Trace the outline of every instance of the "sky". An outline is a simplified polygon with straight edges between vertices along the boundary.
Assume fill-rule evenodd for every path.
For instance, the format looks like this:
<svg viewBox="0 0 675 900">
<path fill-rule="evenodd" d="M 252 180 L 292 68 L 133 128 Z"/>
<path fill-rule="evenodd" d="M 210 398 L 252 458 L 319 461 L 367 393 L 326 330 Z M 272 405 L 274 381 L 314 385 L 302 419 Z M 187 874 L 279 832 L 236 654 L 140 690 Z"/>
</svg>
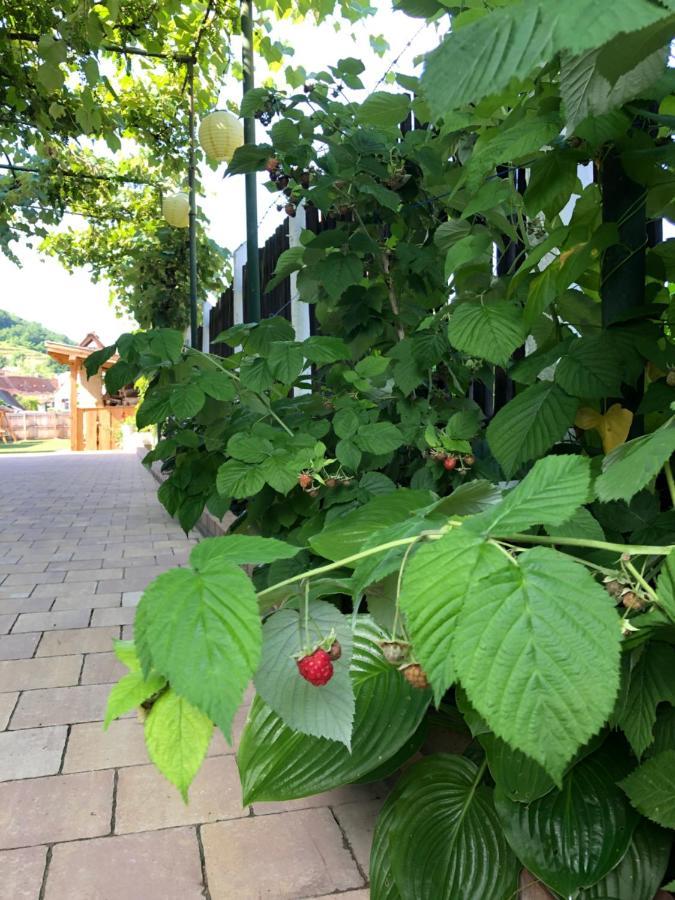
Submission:
<svg viewBox="0 0 675 900">
<path fill-rule="evenodd" d="M 44 256 L 32 249 L 14 246 L 23 264 L 20 269 L 0 254 L 0 307 L 25 319 L 36 321 L 78 342 L 90 331 L 95 331 L 104 342 L 111 342 L 123 331 L 135 327 L 134 321 L 116 318 L 109 301 L 109 289 L 104 283 L 93 284 L 85 269 L 69 274 L 56 259 Z M 414 58 L 437 44 L 434 28 L 425 27 L 422 22 L 391 10 L 389 0 L 381 0 L 377 14 L 354 25 L 346 24 L 337 32 L 330 21 L 320 26 L 279 22 L 274 30 L 278 37 L 294 47 L 295 53 L 289 63 L 295 67 L 302 65 L 309 72 L 319 70 L 343 57 L 354 56 L 363 60 L 366 70 L 362 77 L 368 91 L 374 89 L 393 60 L 400 56 L 394 67 L 396 71 L 414 72 Z M 204 195 L 197 200 L 211 220 L 210 236 L 232 251 L 245 240 L 244 195 L 244 175 L 223 179 L 225 169 L 223 165 L 215 174 L 206 167 L 203 172 Z M 261 175 L 258 198 L 261 244 L 285 215 L 275 210 L 277 199 L 262 186 Z M 383 34 L 390 44 L 390 50 L 380 59 L 369 45 L 369 34 Z M 239 100 L 242 85 L 234 80 L 224 85 L 220 104 L 227 98 Z M 265 130 L 258 124 L 258 142 L 265 141 Z M 260 66 L 256 76 L 261 80 L 268 73 Z M 72 216 L 65 224 L 78 224 Z M 387 84 L 380 84 L 378 89 L 387 89 Z"/>
</svg>

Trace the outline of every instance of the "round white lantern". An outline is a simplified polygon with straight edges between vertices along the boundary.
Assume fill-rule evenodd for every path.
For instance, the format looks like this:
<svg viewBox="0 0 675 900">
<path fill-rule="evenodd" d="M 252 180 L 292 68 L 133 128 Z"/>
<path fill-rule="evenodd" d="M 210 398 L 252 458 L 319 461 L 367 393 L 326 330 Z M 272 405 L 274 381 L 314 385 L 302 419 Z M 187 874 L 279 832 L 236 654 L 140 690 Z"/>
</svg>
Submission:
<svg viewBox="0 0 675 900">
<path fill-rule="evenodd" d="M 184 192 L 178 192 L 174 194 L 162 198 L 162 210 L 164 218 L 170 226 L 178 228 L 187 228 L 189 225 L 189 213 L 190 207 L 188 194 Z"/>
<path fill-rule="evenodd" d="M 236 149 L 244 143 L 243 126 L 241 121 L 228 111 L 222 110 L 217 110 L 203 118 L 199 127 L 198 136 L 200 144 L 209 159 L 218 162 L 230 162 Z"/>
</svg>

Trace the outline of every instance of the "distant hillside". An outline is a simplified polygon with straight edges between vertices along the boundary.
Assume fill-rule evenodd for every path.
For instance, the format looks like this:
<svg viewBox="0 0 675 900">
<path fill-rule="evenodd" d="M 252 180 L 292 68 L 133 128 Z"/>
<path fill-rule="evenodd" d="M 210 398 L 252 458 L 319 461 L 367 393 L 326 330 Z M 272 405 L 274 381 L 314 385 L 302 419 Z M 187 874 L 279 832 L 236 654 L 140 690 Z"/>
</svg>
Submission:
<svg viewBox="0 0 675 900">
<path fill-rule="evenodd" d="M 15 370 L 27 375 L 46 375 L 63 369 L 45 354 L 45 340 L 72 343 L 66 336 L 50 330 L 36 322 L 26 320 L 0 309 L 0 367 Z"/>
</svg>

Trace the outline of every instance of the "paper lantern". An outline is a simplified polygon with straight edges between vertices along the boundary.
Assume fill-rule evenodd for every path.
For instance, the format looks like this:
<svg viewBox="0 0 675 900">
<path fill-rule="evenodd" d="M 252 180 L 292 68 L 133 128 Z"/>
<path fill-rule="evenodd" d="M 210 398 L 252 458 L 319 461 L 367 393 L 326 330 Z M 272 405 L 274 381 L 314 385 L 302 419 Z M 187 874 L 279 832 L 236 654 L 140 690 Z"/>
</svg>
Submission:
<svg viewBox="0 0 675 900">
<path fill-rule="evenodd" d="M 223 110 L 217 110 L 203 118 L 199 127 L 198 136 L 200 144 L 209 159 L 218 162 L 230 162 L 236 149 L 244 143 L 243 126 L 240 120 L 231 113 Z"/>
<path fill-rule="evenodd" d="M 163 197 L 162 202 L 162 211 L 165 219 L 170 226 L 178 228 L 187 228 L 189 225 L 189 213 L 190 207 L 188 194 L 184 192 L 178 192 L 172 195 Z"/>
</svg>

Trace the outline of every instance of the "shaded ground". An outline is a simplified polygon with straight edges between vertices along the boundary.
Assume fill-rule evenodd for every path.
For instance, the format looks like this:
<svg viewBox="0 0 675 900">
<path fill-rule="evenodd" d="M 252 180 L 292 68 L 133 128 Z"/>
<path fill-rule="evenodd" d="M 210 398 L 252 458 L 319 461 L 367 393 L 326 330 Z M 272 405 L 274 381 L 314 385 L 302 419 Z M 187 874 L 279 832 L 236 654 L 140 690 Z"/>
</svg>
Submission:
<svg viewBox="0 0 675 900">
<path fill-rule="evenodd" d="M 220 736 L 214 737 L 206 764 L 193 785 L 189 807 L 147 761 L 142 728 L 133 715 L 114 723 L 106 734 L 101 728 L 107 693 L 122 670 L 111 651 L 114 638 L 131 636 L 135 607 L 146 584 L 163 570 L 186 561 L 197 536 L 187 539 L 155 499 L 156 484 L 134 456 L 115 452 L 6 457 L 0 467 L 0 900 L 255 900 L 296 900 L 339 894 L 340 900 L 367 900 L 366 877 L 370 840 L 382 793 L 378 784 L 344 788 L 310 799 L 243 807 L 233 751 Z M 246 703 L 235 720 L 235 737 L 239 738 L 248 707 Z"/>
<path fill-rule="evenodd" d="M 70 441 L 67 439 L 56 439 L 36 440 L 28 440 L 9 443 L 0 443 L 0 453 L 23 453 L 64 451 L 70 449 Z"/>
</svg>

